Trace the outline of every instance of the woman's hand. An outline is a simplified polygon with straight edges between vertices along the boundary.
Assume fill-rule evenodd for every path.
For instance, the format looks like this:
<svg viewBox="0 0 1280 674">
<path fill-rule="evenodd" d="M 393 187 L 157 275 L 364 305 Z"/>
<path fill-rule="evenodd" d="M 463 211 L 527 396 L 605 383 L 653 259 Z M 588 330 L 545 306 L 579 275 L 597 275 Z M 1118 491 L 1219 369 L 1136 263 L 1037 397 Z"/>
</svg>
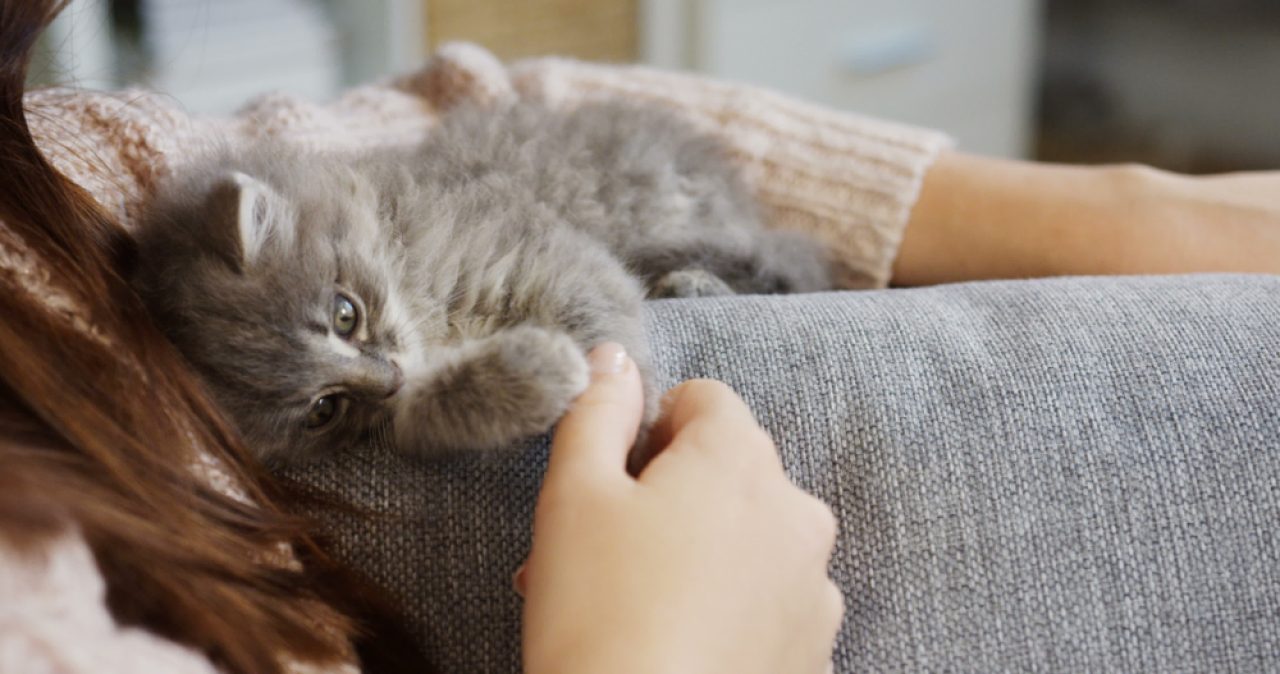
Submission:
<svg viewBox="0 0 1280 674">
<path fill-rule="evenodd" d="M 642 394 L 638 370 L 617 345 L 606 344 L 592 352 L 593 381 L 558 426 L 535 516 L 531 554 L 515 580 L 524 597 L 524 671 L 529 674 L 709 672 L 822 674 L 826 670 L 843 612 L 842 596 L 826 573 L 837 525 L 828 507 L 790 483 L 772 443 L 741 400 L 726 385 L 711 381 L 690 381 L 671 390 L 664 399 L 664 413 L 652 433 L 658 455 L 636 479 L 629 476 L 624 465 L 641 416 Z"/>
</svg>

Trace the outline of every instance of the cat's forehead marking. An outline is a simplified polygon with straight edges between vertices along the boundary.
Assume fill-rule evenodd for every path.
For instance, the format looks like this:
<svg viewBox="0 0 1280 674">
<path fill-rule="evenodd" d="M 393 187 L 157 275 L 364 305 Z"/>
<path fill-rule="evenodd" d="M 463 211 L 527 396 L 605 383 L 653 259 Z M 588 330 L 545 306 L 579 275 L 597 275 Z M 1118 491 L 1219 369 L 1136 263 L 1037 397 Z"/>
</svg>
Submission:
<svg viewBox="0 0 1280 674">
<path fill-rule="evenodd" d="M 381 314 L 381 324 L 394 335 L 398 348 L 398 352 L 390 355 L 391 359 L 397 362 L 408 371 L 415 371 L 425 366 L 425 358 L 418 327 L 410 319 L 410 310 L 403 302 L 396 288 L 393 285 L 387 288 Z"/>
</svg>

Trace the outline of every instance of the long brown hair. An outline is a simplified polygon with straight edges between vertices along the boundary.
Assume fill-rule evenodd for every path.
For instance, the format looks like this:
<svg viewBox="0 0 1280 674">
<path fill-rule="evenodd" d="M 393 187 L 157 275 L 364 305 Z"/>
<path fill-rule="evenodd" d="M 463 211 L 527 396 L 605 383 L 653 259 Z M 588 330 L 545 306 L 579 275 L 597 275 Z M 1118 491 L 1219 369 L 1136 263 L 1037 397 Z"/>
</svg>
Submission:
<svg viewBox="0 0 1280 674">
<path fill-rule="evenodd" d="M 177 354 L 151 322 L 121 274 L 133 251 L 125 231 L 83 190 L 55 170 L 39 152 L 27 124 L 23 98 L 27 66 L 36 38 L 66 2 L 49 0 L 0 0 L 0 240 L 10 256 L 9 265 L 0 264 L 0 536 L 7 545 L 30 551 L 73 528 L 87 542 L 106 581 L 108 606 L 118 622 L 142 627 L 202 652 L 223 670 L 248 674 L 282 672 L 289 658 L 321 664 L 350 657 L 353 623 L 327 604 L 315 574 L 333 572 L 300 521 L 273 505 L 279 496 Z M 244 501 L 217 490 L 192 467 L 206 456 L 243 490 Z M 309 564 L 288 564 L 279 558 L 282 542 Z M 13 255 L 26 255 L 34 265 L 13 264 Z M 80 321 L 69 320 L 68 305 L 80 310 Z M 64 301 L 50 301 L 50 293 L 60 293 Z"/>
</svg>

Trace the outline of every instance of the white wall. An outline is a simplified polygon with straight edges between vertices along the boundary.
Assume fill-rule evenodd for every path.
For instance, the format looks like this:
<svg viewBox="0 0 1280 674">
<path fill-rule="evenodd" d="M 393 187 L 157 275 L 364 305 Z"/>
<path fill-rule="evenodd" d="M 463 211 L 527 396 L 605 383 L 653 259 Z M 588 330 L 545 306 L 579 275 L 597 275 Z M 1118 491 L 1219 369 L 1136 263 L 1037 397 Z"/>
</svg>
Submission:
<svg viewBox="0 0 1280 674">
<path fill-rule="evenodd" d="M 63 83 L 94 89 L 111 88 L 115 82 L 114 52 L 106 0 L 75 0 L 56 18 L 42 38 L 37 60 L 34 64 L 31 75 L 41 83 Z"/>
<path fill-rule="evenodd" d="M 953 134 L 964 149 L 1003 156 L 1024 156 L 1029 149 L 1039 40 L 1040 1 L 1036 0 L 759 0 L 646 0 L 646 28 L 660 34 L 646 36 L 645 60 L 664 67 L 687 66 L 713 76 L 763 85 L 835 107 L 938 128 Z"/>
</svg>

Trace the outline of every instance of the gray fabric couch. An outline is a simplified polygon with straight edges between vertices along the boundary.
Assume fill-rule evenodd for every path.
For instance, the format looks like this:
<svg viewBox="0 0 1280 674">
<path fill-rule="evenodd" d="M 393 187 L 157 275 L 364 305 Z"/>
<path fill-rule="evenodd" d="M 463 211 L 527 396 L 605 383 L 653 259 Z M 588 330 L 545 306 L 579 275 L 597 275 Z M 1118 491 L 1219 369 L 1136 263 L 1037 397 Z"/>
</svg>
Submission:
<svg viewBox="0 0 1280 674">
<path fill-rule="evenodd" d="M 696 376 L 725 379 L 745 397 L 777 441 L 792 477 L 836 509 L 842 531 L 831 569 L 846 593 L 848 611 L 835 656 L 838 671 L 1278 671 L 1280 661 L 1280 277 L 1190 276 L 979 283 L 914 290 L 660 302 L 651 304 L 652 339 L 664 384 Z M 430 461 L 398 457 L 374 444 L 292 476 L 379 512 L 376 516 L 325 515 L 339 553 L 403 599 L 413 630 L 446 672 L 518 672 L 520 600 L 510 591 L 510 575 L 527 550 L 530 516 L 546 455 L 545 439 L 503 453 Z"/>
</svg>

